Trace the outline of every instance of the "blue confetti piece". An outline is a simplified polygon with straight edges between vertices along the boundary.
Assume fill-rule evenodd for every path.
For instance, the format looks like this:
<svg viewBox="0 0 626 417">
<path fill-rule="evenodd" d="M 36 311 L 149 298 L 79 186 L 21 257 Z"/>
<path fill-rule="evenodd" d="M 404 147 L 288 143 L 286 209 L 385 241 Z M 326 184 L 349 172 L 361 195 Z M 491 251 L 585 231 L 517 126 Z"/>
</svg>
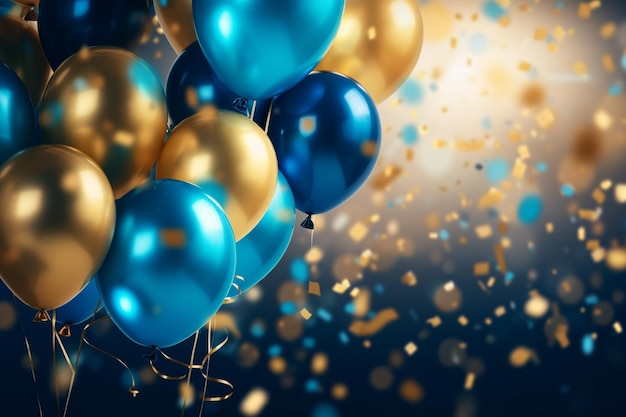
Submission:
<svg viewBox="0 0 626 417">
<path fill-rule="evenodd" d="M 510 271 L 507 271 L 506 275 L 505 273 L 505 284 L 508 285 L 514 280 L 515 276 L 514 272 Z"/>
<path fill-rule="evenodd" d="M 557 2 L 556 8 L 560 10 L 564 8 L 564 2 L 562 1 L 558 1 L 560 2 Z"/>
<path fill-rule="evenodd" d="M 330 312 L 329 312 L 323 308 L 319 308 L 317 312 L 317 316 L 321 319 L 327 322 L 329 322 L 332 320 L 332 316 Z"/>
<path fill-rule="evenodd" d="M 314 349 L 316 344 L 315 341 L 316 340 L 311 337 L 304 337 L 302 341 L 303 347 L 307 349 Z"/>
<path fill-rule="evenodd" d="M 440 229 L 439 235 L 440 239 L 445 241 L 449 240 L 450 236 L 447 230 L 443 229 L 441 231 Z"/>
<path fill-rule="evenodd" d="M 349 336 L 348 335 L 345 331 L 341 331 L 339 334 L 339 338 L 343 345 L 344 343 L 344 345 L 348 344 L 349 340 Z"/>
<path fill-rule="evenodd" d="M 511 169 L 509 162 L 503 158 L 496 158 L 491 161 L 487 163 L 485 173 L 489 182 L 496 185 L 500 184 L 503 181 L 509 176 Z"/>
<path fill-rule="evenodd" d="M 481 125 L 484 130 L 490 130 L 492 127 L 492 123 L 490 118 L 488 117 L 484 117 L 481 121 Z"/>
<path fill-rule="evenodd" d="M 528 194 L 522 198 L 518 206 L 517 214 L 519 222 L 524 225 L 530 225 L 534 223 L 539 220 L 543 211 L 543 201 L 541 197 L 537 194 Z"/>
<path fill-rule="evenodd" d="M 417 80 L 410 78 L 399 88 L 398 93 L 403 102 L 410 105 L 417 105 L 423 102 L 425 97 L 425 91 L 421 84 Z"/>
<path fill-rule="evenodd" d="M 432 92 L 436 92 L 438 89 L 438 85 L 435 83 L 431 83 L 429 86 L 429 88 L 431 91 Z"/>
<path fill-rule="evenodd" d="M 374 289 L 374 291 L 378 294 L 383 294 L 385 292 L 385 288 L 384 287 L 382 284 L 377 284 Z"/>
<path fill-rule="evenodd" d="M 310 379 L 306 381 L 305 386 L 306 391 L 310 393 L 314 393 L 319 391 L 320 390 L 320 386 L 319 382 L 315 379 Z"/>
<path fill-rule="evenodd" d="M 608 91 L 609 95 L 614 96 L 620 95 L 622 92 L 622 86 L 621 82 L 617 82 L 609 87 Z"/>
<path fill-rule="evenodd" d="M 344 308 L 346 313 L 351 315 L 355 313 L 356 309 L 355 304 L 353 303 L 347 303 Z"/>
<path fill-rule="evenodd" d="M 546 173 L 548 169 L 548 167 L 546 163 L 544 162 L 538 162 L 536 165 L 536 170 L 540 173 Z"/>
<path fill-rule="evenodd" d="M 311 412 L 311 417 L 340 417 L 340 415 L 336 408 L 332 404 L 324 402 L 325 403 L 320 403 L 314 406 Z"/>
<path fill-rule="evenodd" d="M 497 1 L 491 0 L 484 3 L 483 2 L 482 11 L 485 16 L 491 20 L 496 21 L 503 17 L 507 15 L 506 11 Z"/>
<path fill-rule="evenodd" d="M 307 282 L 309 277 L 309 268 L 307 262 L 302 258 L 296 258 L 291 261 L 290 268 L 291 277 L 297 282 L 303 284 Z"/>
<path fill-rule="evenodd" d="M 581 341 L 581 349 L 584 355 L 586 356 L 590 356 L 593 354 L 595 347 L 595 341 L 590 333 L 586 333 L 583 337 Z"/>
<path fill-rule="evenodd" d="M 625 71 L 626 69 L 626 55 L 625 53 L 622 57 L 621 62 L 622 67 Z"/>
<path fill-rule="evenodd" d="M 253 337 L 260 338 L 264 336 L 265 330 L 264 326 L 258 323 L 254 323 L 251 327 L 250 329 L 250 333 L 251 333 Z"/>
<path fill-rule="evenodd" d="M 419 316 L 415 310 L 414 309 L 410 309 L 409 312 L 410 315 L 413 320 L 418 321 L 419 321 Z"/>
<path fill-rule="evenodd" d="M 584 300 L 584 302 L 587 306 L 591 306 L 596 305 L 599 301 L 599 300 L 598 296 L 594 294 L 589 294 L 591 295 L 586 296 Z"/>
<path fill-rule="evenodd" d="M 276 357 L 281 355 L 282 351 L 282 347 L 279 345 L 276 344 L 271 346 L 268 349 L 268 355 L 271 357 Z"/>
<path fill-rule="evenodd" d="M 295 313 L 297 309 L 297 307 L 295 303 L 291 301 L 286 301 L 281 304 L 280 309 L 283 314 L 287 315 L 291 315 Z"/>
<path fill-rule="evenodd" d="M 403 141 L 405 145 L 410 146 L 417 144 L 419 137 L 419 133 L 416 126 L 410 124 L 403 127 L 401 134 Z"/>
<path fill-rule="evenodd" d="M 561 188 L 561 194 L 566 197 L 573 197 L 575 194 L 575 190 L 573 186 L 569 184 L 563 184 Z"/>
<path fill-rule="evenodd" d="M 470 37 L 469 43 L 469 47 L 472 52 L 477 53 L 482 53 L 488 50 L 488 39 L 484 34 L 480 33 L 476 33 Z"/>
</svg>

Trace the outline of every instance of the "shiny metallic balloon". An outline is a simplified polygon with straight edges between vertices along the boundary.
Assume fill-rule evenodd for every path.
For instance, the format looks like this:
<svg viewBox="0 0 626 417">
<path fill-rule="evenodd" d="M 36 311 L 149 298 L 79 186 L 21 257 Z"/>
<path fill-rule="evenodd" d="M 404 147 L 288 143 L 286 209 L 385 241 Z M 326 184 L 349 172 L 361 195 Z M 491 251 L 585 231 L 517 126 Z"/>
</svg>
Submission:
<svg viewBox="0 0 626 417">
<path fill-rule="evenodd" d="M 220 307 L 233 282 L 236 259 L 234 235 L 226 217 L 220 206 L 197 186 L 177 180 L 157 180 L 135 189 L 117 202 L 118 219 L 111 248 L 96 278 L 106 310 L 115 324 L 134 342 L 147 346 L 167 347 L 179 343 L 204 326 Z"/>
<path fill-rule="evenodd" d="M 306 76 L 320 61 L 328 49 L 339 28 L 345 0 L 253 0 L 243 1 L 221 0 L 193 1 L 193 17 L 198 41 L 205 55 L 226 87 L 241 97 L 251 99 L 268 99 L 290 88 Z"/>
<path fill-rule="evenodd" d="M 94 277 L 89 282 L 86 287 L 81 290 L 71 301 L 56 309 L 56 319 L 60 324 L 75 325 L 82 323 L 94 316 L 94 313 L 102 309 L 101 297 Z M 96 311 L 96 306 L 99 309 Z"/>
<path fill-rule="evenodd" d="M 39 6 L 40 0 L 11 0 L 13 3 L 24 6 L 29 7 L 35 7 Z"/>
<path fill-rule="evenodd" d="M 22 82 L 12 69 L 0 61 L 0 164 L 1 164 L 18 152 L 30 146 L 34 145 L 35 121 L 34 109 L 28 93 Z"/>
<path fill-rule="evenodd" d="M 6 64 L 14 70 L 28 89 L 32 101 L 36 106 L 40 100 L 45 87 L 52 73 L 51 69 L 45 56 L 36 31 L 24 21 L 16 17 L 6 16 L 0 16 L 0 60 Z"/>
<path fill-rule="evenodd" d="M 39 115 L 42 135 L 45 143 L 69 145 L 82 151 L 95 160 L 102 168 L 112 184 L 117 199 L 145 181 L 161 150 L 167 126 L 167 112 L 165 96 L 158 76 L 146 62 L 126 50 L 110 47 L 95 47 L 85 49 L 66 60 L 55 72 L 51 79 L 42 99 Z"/>
<path fill-rule="evenodd" d="M 192 43 L 196 40 L 196 35 L 194 27 L 192 11 L 192 0 L 148 0 L 153 1 L 155 10 L 161 26 L 170 44 L 177 54 L 179 54 Z"/>
<path fill-rule="evenodd" d="M 232 287 L 229 296 L 234 297 L 253 287 L 269 274 L 281 260 L 287 249 L 292 238 L 296 217 L 294 197 L 284 176 L 279 171 L 277 186 L 271 204 L 261 220 L 254 229 L 236 244 L 237 254 L 237 261 L 236 274 L 244 279 L 235 281 L 240 290 Z"/>
<path fill-rule="evenodd" d="M 5 163 L 0 170 L 0 199 L 2 206 L 0 213 L 0 275 L 12 292 L 25 303 L 36 309 L 54 309 L 66 304 L 84 288 L 100 266 L 109 248 L 113 234 L 116 216 L 114 196 L 105 174 L 91 159 L 81 152 L 68 146 L 56 145 L 43 145 L 30 148 L 18 154 Z"/>
<path fill-rule="evenodd" d="M 412 72 L 418 60 L 423 45 L 423 23 L 417 0 L 346 0 L 346 5 L 339 30 L 329 50 L 315 70 L 341 73 L 354 79 L 364 87 L 376 103 L 380 103 L 396 91 Z"/>
<path fill-rule="evenodd" d="M 235 233 L 236 240 L 240 240 L 260 221 L 270 204 L 275 190 L 278 173 L 276 157 L 272 144 L 263 130 L 252 121 L 240 114 L 227 111 L 216 111 L 206 110 L 194 115 L 184 120 L 174 128 L 162 151 L 157 163 L 156 177 L 160 179 L 171 178 L 189 182 L 198 185 L 221 205 L 226 213 Z"/>
<path fill-rule="evenodd" d="M 381 124 L 375 104 L 364 89 L 353 80 L 339 74 L 324 72 L 314 72 L 293 88 L 276 98 L 272 106 L 268 134 L 276 150 L 280 170 L 286 178 L 294 195 L 296 206 L 300 211 L 309 214 L 323 213 L 336 207 L 348 199 L 365 183 L 375 166 L 381 146 Z"/>
</svg>

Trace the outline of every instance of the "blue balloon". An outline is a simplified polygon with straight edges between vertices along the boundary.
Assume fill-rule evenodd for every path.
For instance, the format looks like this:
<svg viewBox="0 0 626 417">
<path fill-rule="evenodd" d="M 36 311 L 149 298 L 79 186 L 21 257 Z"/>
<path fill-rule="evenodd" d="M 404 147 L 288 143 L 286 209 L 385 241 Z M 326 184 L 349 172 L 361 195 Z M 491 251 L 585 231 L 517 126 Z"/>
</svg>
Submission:
<svg viewBox="0 0 626 417">
<path fill-rule="evenodd" d="M 127 337 L 140 345 L 166 347 L 179 343 L 204 326 L 220 307 L 233 282 L 236 262 L 236 254 L 234 234 L 225 214 L 215 201 L 195 185 L 175 180 L 156 180 L 137 188 L 118 200 L 116 228 L 110 250 L 96 277 L 105 308 L 112 320 Z"/>
<path fill-rule="evenodd" d="M 242 277 L 243 281 L 236 279 L 235 283 L 239 288 L 239 292 L 235 287 L 231 288 L 229 295 L 231 297 L 239 295 L 254 286 L 269 274 L 279 262 L 285 253 L 291 240 L 295 223 L 295 203 L 292 193 L 285 177 L 279 171 L 277 186 L 270 206 L 257 226 L 243 238 L 236 243 L 237 257 L 236 275 Z"/>
<path fill-rule="evenodd" d="M 40 2 L 38 17 L 38 28 L 42 46 L 46 56 L 52 68 L 56 69 L 62 62 L 85 46 L 114 46 L 129 49 L 138 44 L 150 22 L 151 16 L 147 0 L 46 0 Z"/>
<path fill-rule="evenodd" d="M 346 0 L 250 0 L 246 1 L 212 0 L 208 1 L 193 1 L 193 15 L 198 41 L 206 57 L 223 83 L 237 95 L 250 99 L 268 99 L 288 89 L 300 81 L 318 64 L 329 48 L 338 30 Z"/>
<path fill-rule="evenodd" d="M 526 194 L 520 201 L 518 207 L 518 219 L 522 225 L 530 225 L 536 222 L 540 218 L 543 211 L 543 201 L 540 195 L 534 194 Z"/>
<path fill-rule="evenodd" d="M 98 311 L 102 308 L 102 304 L 100 301 L 100 295 L 95 278 L 93 278 L 86 287 L 77 294 L 74 298 L 64 305 L 56 309 L 56 318 L 59 323 L 64 324 L 73 325 L 82 323 L 91 318 L 96 311 L 96 307 L 98 306 Z"/>
<path fill-rule="evenodd" d="M 375 103 L 363 88 L 350 78 L 330 72 L 315 72 L 308 76 L 300 83 L 275 99 L 271 110 L 268 134 L 275 147 L 280 170 L 285 176 L 293 192 L 297 209 L 311 215 L 325 212 L 338 206 L 354 194 L 368 178 L 376 163 L 381 143 L 381 126 Z"/>
<path fill-rule="evenodd" d="M 166 90 L 168 108 L 174 126 L 186 118 L 196 113 L 204 107 L 213 106 L 223 110 L 237 111 L 247 116 L 253 111 L 253 105 L 254 101 L 241 98 L 227 89 L 217 77 L 213 69 L 204 55 L 198 43 L 194 42 L 181 53 L 174 63 L 168 76 Z M 254 107 L 254 121 L 264 128 L 270 104 L 270 100 L 260 100 Z"/>
<path fill-rule="evenodd" d="M 3 164 L 5 161 L 18 152 L 34 144 L 34 138 L 35 118 L 33 105 L 29 94 L 26 88 L 14 71 L 5 64 L 0 61 L 0 164 Z"/>
<path fill-rule="evenodd" d="M 5 16 L 11 13 L 13 8 L 17 5 L 10 0 L 0 0 L 0 16 Z"/>
</svg>

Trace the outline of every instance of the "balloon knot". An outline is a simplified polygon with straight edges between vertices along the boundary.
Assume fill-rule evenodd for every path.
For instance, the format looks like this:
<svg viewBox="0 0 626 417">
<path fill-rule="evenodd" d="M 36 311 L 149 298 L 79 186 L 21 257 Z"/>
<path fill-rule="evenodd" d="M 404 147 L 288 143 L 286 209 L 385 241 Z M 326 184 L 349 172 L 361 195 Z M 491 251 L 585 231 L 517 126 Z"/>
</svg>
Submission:
<svg viewBox="0 0 626 417">
<path fill-rule="evenodd" d="M 26 6 L 25 6 L 22 12 L 23 16 L 24 21 L 37 21 L 37 14 L 34 8 Z"/>
<path fill-rule="evenodd" d="M 248 104 L 248 100 L 244 98 L 238 98 L 233 101 L 233 108 L 239 112 L 247 116 Z"/>
<path fill-rule="evenodd" d="M 48 314 L 45 310 L 39 310 L 35 315 L 34 319 L 33 317 L 33 322 L 41 323 L 42 322 L 47 322 L 51 319 L 50 318 Z"/>
<path fill-rule="evenodd" d="M 314 229 L 314 225 L 311 214 L 309 214 L 307 218 L 301 223 L 301 227 L 312 230 Z"/>
<path fill-rule="evenodd" d="M 145 359 L 151 362 L 155 362 L 157 361 L 157 357 L 156 346 L 151 346 L 145 354 L 143 355 L 144 359 Z"/>
<path fill-rule="evenodd" d="M 58 332 L 60 336 L 65 337 L 69 337 L 71 336 L 71 332 L 70 327 L 68 324 L 65 324 Z"/>
</svg>

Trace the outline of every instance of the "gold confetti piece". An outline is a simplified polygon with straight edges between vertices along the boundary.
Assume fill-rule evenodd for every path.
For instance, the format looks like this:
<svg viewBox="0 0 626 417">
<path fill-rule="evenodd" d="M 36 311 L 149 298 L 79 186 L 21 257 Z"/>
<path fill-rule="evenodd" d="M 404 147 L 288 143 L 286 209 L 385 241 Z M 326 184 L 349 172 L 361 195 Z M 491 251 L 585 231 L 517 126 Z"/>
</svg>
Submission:
<svg viewBox="0 0 626 417">
<path fill-rule="evenodd" d="M 455 289 L 455 285 L 453 281 L 450 281 L 443 285 L 444 291 L 449 292 L 454 290 Z"/>
<path fill-rule="evenodd" d="M 321 291 L 319 282 L 309 281 L 308 289 L 308 293 L 313 295 L 320 296 L 321 296 Z"/>
<path fill-rule="evenodd" d="M 438 239 L 439 235 L 437 232 L 430 232 L 429 235 L 429 239 L 434 240 Z"/>
<path fill-rule="evenodd" d="M 329 362 L 328 357 L 325 353 L 319 352 L 314 354 L 311 360 L 311 373 L 317 375 L 322 375 L 327 371 Z"/>
<path fill-rule="evenodd" d="M 617 25 L 613 22 L 607 22 L 600 27 L 600 34 L 602 38 L 607 39 L 611 38 L 616 34 L 617 30 Z"/>
<path fill-rule="evenodd" d="M 593 222 L 597 221 L 599 217 L 599 213 L 595 210 L 585 209 L 579 209 L 578 211 L 578 215 L 580 219 L 585 220 L 589 220 L 587 221 Z"/>
<path fill-rule="evenodd" d="M 502 245 L 496 244 L 498 245 L 494 245 L 493 250 L 496 261 L 499 268 L 499 272 L 502 274 L 506 274 L 507 270 L 507 266 L 505 257 L 504 253 L 504 249 Z"/>
<path fill-rule="evenodd" d="M 605 191 L 609 190 L 612 186 L 613 185 L 612 180 L 608 179 L 604 180 L 600 183 L 600 188 L 604 191 Z"/>
<path fill-rule="evenodd" d="M 300 311 L 300 315 L 306 320 L 309 320 L 312 316 L 312 314 L 306 308 L 302 308 Z"/>
<path fill-rule="evenodd" d="M 576 63 L 573 68 L 576 75 L 583 76 L 587 74 L 587 71 L 585 63 L 581 61 L 580 61 Z"/>
<path fill-rule="evenodd" d="M 487 208 L 492 207 L 498 204 L 504 200 L 505 196 L 501 191 L 493 187 L 487 192 L 487 193 L 480 197 L 478 205 L 478 209 L 481 210 Z"/>
<path fill-rule="evenodd" d="M 557 44 L 553 42 L 552 41 L 549 45 L 548 43 L 548 49 L 551 53 L 555 53 L 558 52 L 559 49 Z"/>
<path fill-rule="evenodd" d="M 433 141 L 433 148 L 436 150 L 442 149 L 446 149 L 448 147 L 448 143 L 446 140 L 442 139 L 437 139 Z"/>
<path fill-rule="evenodd" d="M 600 0 L 592 0 L 589 4 L 590 9 L 593 10 L 600 8 L 602 3 L 601 2 Z"/>
<path fill-rule="evenodd" d="M 345 399 L 348 397 L 349 391 L 348 387 L 345 384 L 341 383 L 337 383 L 332 387 L 331 392 L 331 394 L 334 399 L 340 401 Z"/>
<path fill-rule="evenodd" d="M 617 203 L 622 204 L 626 203 L 626 183 L 619 183 L 621 184 L 616 184 L 614 191 L 615 195 L 615 199 Z"/>
<path fill-rule="evenodd" d="M 538 28 L 537 30 L 536 28 L 534 35 L 534 39 L 538 41 L 545 41 L 548 35 L 548 30 L 545 28 Z"/>
<path fill-rule="evenodd" d="M 244 397 L 240 404 L 239 409 L 240 413 L 248 417 L 253 417 L 261 413 L 261 412 L 266 405 L 269 400 L 269 395 L 267 391 L 261 388 L 254 388 Z"/>
<path fill-rule="evenodd" d="M 358 296 L 360 292 L 360 289 L 358 288 L 353 288 L 350 293 L 350 296 L 354 298 Z"/>
<path fill-rule="evenodd" d="M 613 248 L 608 251 L 606 258 L 606 263 L 609 268 L 614 271 L 619 272 L 626 270 L 626 248 Z"/>
<path fill-rule="evenodd" d="M 487 317 L 486 319 L 485 317 L 484 323 L 488 326 L 492 325 L 492 323 L 493 323 L 491 318 Z"/>
<path fill-rule="evenodd" d="M 475 229 L 476 235 L 481 239 L 486 239 L 492 236 L 493 232 L 491 225 L 487 224 L 482 225 L 478 226 Z"/>
<path fill-rule="evenodd" d="M 476 262 L 474 265 L 474 276 L 484 276 L 489 274 L 490 270 L 490 266 L 489 262 Z"/>
<path fill-rule="evenodd" d="M 607 54 L 603 56 L 602 61 L 604 67 L 607 72 L 614 72 L 615 68 L 615 64 L 613 59 L 612 56 Z"/>
<path fill-rule="evenodd" d="M 523 136 L 519 131 L 515 130 L 512 130 L 514 131 L 509 132 L 508 139 L 509 137 L 509 141 L 513 142 L 517 142 L 525 138 Z"/>
<path fill-rule="evenodd" d="M 458 317 L 458 323 L 462 326 L 466 326 L 469 322 L 469 320 L 463 315 L 462 315 Z"/>
<path fill-rule="evenodd" d="M 501 317 L 505 315 L 506 313 L 506 308 L 503 306 L 498 306 L 494 311 L 495 316 L 497 317 Z"/>
<path fill-rule="evenodd" d="M 565 30 L 560 26 L 557 26 L 553 31 L 553 35 L 556 40 L 561 41 L 565 38 L 566 34 Z"/>
<path fill-rule="evenodd" d="M 427 319 L 426 322 L 430 324 L 434 329 L 442 324 L 442 321 L 440 317 L 438 316 L 434 316 L 434 317 Z"/>
<path fill-rule="evenodd" d="M 384 190 L 388 188 L 394 181 L 400 177 L 405 174 L 404 169 L 396 165 L 390 165 L 385 167 L 382 172 L 376 175 L 372 178 L 370 182 L 374 189 L 380 190 Z"/>
<path fill-rule="evenodd" d="M 544 297 L 538 294 L 530 297 L 527 301 L 524 307 L 524 311 L 526 315 L 532 318 L 538 319 L 543 317 L 548 312 L 550 305 L 548 300 Z"/>
<path fill-rule="evenodd" d="M 304 256 L 305 261 L 310 264 L 315 264 L 320 262 L 323 258 L 324 254 L 321 248 L 320 248 L 316 246 L 308 250 Z"/>
<path fill-rule="evenodd" d="M 536 364 L 538 364 L 538 358 L 535 350 L 525 346 L 518 346 L 510 353 L 509 358 L 509 362 L 513 367 L 520 368 L 532 361 Z"/>
<path fill-rule="evenodd" d="M 418 348 L 418 346 L 413 342 L 408 342 L 404 347 L 405 352 L 410 356 L 417 352 Z"/>
<path fill-rule="evenodd" d="M 598 188 L 597 188 L 593 191 L 592 196 L 592 198 L 595 200 L 598 205 L 602 205 L 604 202 L 606 198 L 606 196 L 604 192 Z"/>
<path fill-rule="evenodd" d="M 568 347 L 570 343 L 568 336 L 568 326 L 564 323 L 559 323 L 556 327 L 554 335 L 561 348 L 564 349 Z"/>
<path fill-rule="evenodd" d="M 474 373 L 470 372 L 468 373 L 467 373 L 464 385 L 464 389 L 466 390 L 470 390 L 472 389 L 475 382 L 475 378 L 476 376 Z"/>
<path fill-rule="evenodd" d="M 547 233 L 552 233 L 554 231 L 554 227 L 553 223 L 546 223 L 546 229 Z"/>
<path fill-rule="evenodd" d="M 613 323 L 613 327 L 616 333 L 621 334 L 623 330 L 622 327 L 621 323 L 616 321 L 616 322 Z"/>
<path fill-rule="evenodd" d="M 586 238 L 586 229 L 582 226 L 581 225 L 578 229 L 577 236 L 578 234 L 578 240 L 580 241 L 584 241 Z"/>
<path fill-rule="evenodd" d="M 488 294 L 491 294 L 491 292 L 481 280 L 477 281 L 478 286 L 482 289 L 481 290 Z"/>
<path fill-rule="evenodd" d="M 599 240 L 588 240 L 586 243 L 586 250 L 591 251 L 595 250 L 599 248 L 600 248 L 600 244 Z"/>
<path fill-rule="evenodd" d="M 417 277 L 413 271 L 408 271 L 403 275 L 401 279 L 401 283 L 408 286 L 413 286 L 417 285 L 418 281 Z"/>
<path fill-rule="evenodd" d="M 555 120 L 555 118 L 554 114 L 550 108 L 545 108 L 544 110 L 539 113 L 536 117 L 536 120 L 539 125 L 542 129 L 546 129 L 550 127 L 554 124 Z"/>
<path fill-rule="evenodd" d="M 591 7 L 586 3 L 579 3 L 578 13 L 578 17 L 582 19 L 589 19 L 591 16 Z"/>
<path fill-rule="evenodd" d="M 400 317 L 394 308 L 388 308 L 377 313 L 374 318 L 369 321 L 356 320 L 351 323 L 348 329 L 350 332 L 356 336 L 363 337 L 372 336 L 376 334 L 390 323 L 398 319 Z"/>
<path fill-rule="evenodd" d="M 492 288 L 494 285 L 496 281 L 495 277 L 490 277 L 487 283 L 487 287 Z"/>
<path fill-rule="evenodd" d="M 527 72 L 531 70 L 532 69 L 532 65 L 529 63 L 525 61 L 521 61 L 518 66 L 518 68 L 520 71 Z"/>
<path fill-rule="evenodd" d="M 606 251 L 602 248 L 599 247 L 592 251 L 591 254 L 592 260 L 596 263 L 602 262 L 605 258 L 606 254 Z"/>
<path fill-rule="evenodd" d="M 514 167 L 512 173 L 512 177 L 518 180 L 519 180 L 523 179 L 527 168 L 527 165 L 520 159 L 516 159 Z"/>
<path fill-rule="evenodd" d="M 347 279 L 343 279 L 341 283 L 336 283 L 333 287 L 333 292 L 337 293 L 338 294 L 344 294 L 350 287 L 350 281 Z"/>
<path fill-rule="evenodd" d="M 607 131 L 613 126 L 614 122 L 613 118 L 606 110 L 602 109 L 598 109 L 594 114 L 593 119 L 594 117 L 594 123 L 597 128 L 602 131 Z"/>
<path fill-rule="evenodd" d="M 362 241 L 366 236 L 368 234 L 369 228 L 364 224 L 360 222 L 356 222 L 350 229 L 348 233 L 348 234 L 353 241 L 357 243 Z"/>
<path fill-rule="evenodd" d="M 527 145 L 520 145 L 517 149 L 520 159 L 527 159 L 531 157 L 530 151 Z"/>
</svg>

